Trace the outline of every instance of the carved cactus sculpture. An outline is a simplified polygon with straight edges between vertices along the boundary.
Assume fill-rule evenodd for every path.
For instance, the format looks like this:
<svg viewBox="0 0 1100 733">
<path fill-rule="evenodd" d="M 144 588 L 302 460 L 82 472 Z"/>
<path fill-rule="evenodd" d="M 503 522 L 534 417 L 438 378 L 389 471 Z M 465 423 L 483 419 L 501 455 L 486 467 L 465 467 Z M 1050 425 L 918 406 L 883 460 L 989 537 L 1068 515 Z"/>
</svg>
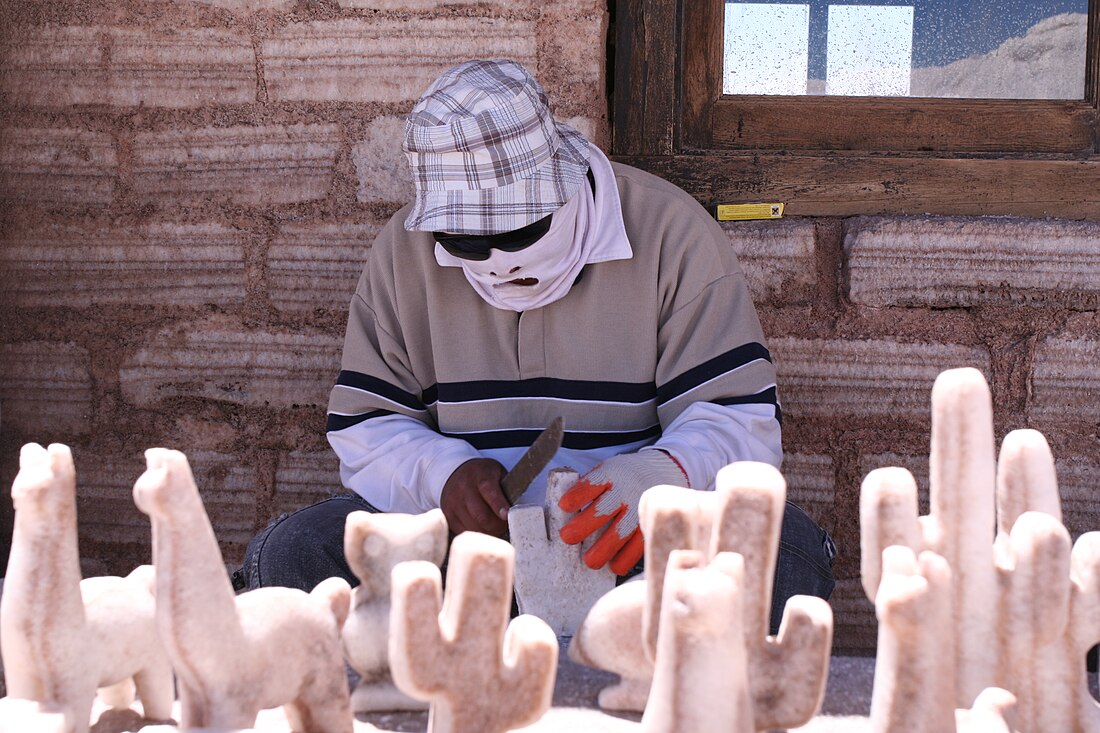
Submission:
<svg viewBox="0 0 1100 733">
<path fill-rule="evenodd" d="M 1038 650 L 1035 662 L 1037 669 L 1037 694 L 1034 704 L 1039 724 L 1045 730 L 1053 730 L 1050 721 L 1063 721 L 1066 725 L 1058 729 L 1081 733 L 1100 731 L 1100 707 L 1090 693 L 1086 677 L 1082 670 L 1081 660 L 1100 639 L 1100 532 L 1090 532 L 1080 536 L 1073 547 L 1071 558 L 1071 582 L 1067 626 L 1062 636 Z"/>
<path fill-rule="evenodd" d="M 903 731 L 907 733 L 945 733 L 954 730 L 954 691 L 955 687 L 954 638 L 951 628 L 951 572 L 944 559 L 932 552 L 922 552 L 918 558 L 908 547 L 892 546 L 883 551 L 883 576 L 874 602 L 879 625 L 873 694 L 870 713 L 871 729 L 876 733 Z"/>
<path fill-rule="evenodd" d="M 930 471 L 932 513 L 918 520 L 907 492 L 879 492 L 870 474 L 861 489 L 860 504 L 862 560 L 861 575 L 868 598 L 873 600 L 878 589 L 882 550 L 891 545 L 904 545 L 918 552 L 927 549 L 945 558 L 954 578 L 953 620 L 958 631 L 956 650 L 956 708 L 967 708 L 982 690 L 993 685 L 996 662 L 996 612 L 997 576 L 993 564 L 993 440 L 992 405 L 986 380 L 974 368 L 943 372 L 932 389 L 932 443 Z"/>
<path fill-rule="evenodd" d="M 13 698 L 34 701 L 68 711 L 75 733 L 87 732 L 97 687 L 104 687 L 111 705 L 127 706 L 132 702 L 135 685 L 141 696 L 146 717 L 163 720 L 170 718 L 174 695 L 171 665 L 157 634 L 150 568 L 144 565 L 128 577 L 98 577 L 81 580 L 77 536 L 75 471 L 70 448 L 56 443 L 46 448 L 30 443 L 21 450 L 19 472 L 11 489 L 16 512 L 12 544 L 0 609 L 0 639 L 8 694 Z"/>
<path fill-rule="evenodd" d="M 931 514 L 918 519 L 915 484 L 906 472 L 890 475 L 873 472 L 865 479 L 861 491 L 861 575 L 865 592 L 873 601 L 880 581 L 882 549 L 897 543 L 919 552 L 927 549 L 943 556 L 953 575 L 952 618 L 958 641 L 956 645 L 956 708 L 968 707 L 975 697 L 995 680 L 996 646 L 991 637 L 995 629 L 996 577 L 992 544 L 994 524 L 994 446 L 991 399 L 984 378 L 976 369 L 947 370 L 937 378 L 932 394 L 932 428 L 930 462 Z"/>
<path fill-rule="evenodd" d="M 875 602 L 879 625 L 879 636 L 870 719 L 872 733 L 1011 733 L 1016 730 L 1016 698 L 1002 688 L 988 687 L 978 696 L 972 709 L 954 709 L 955 670 L 951 610 L 951 573 L 945 559 L 927 550 L 918 557 L 908 547 L 892 546 L 883 551 L 882 576 Z"/>
<path fill-rule="evenodd" d="M 436 509 L 419 515 L 399 514 L 374 514 L 363 511 L 352 512 L 347 518 L 344 538 L 345 554 L 349 566 L 361 582 L 352 592 L 352 610 L 341 632 L 348 662 L 361 678 L 351 698 L 354 711 L 427 710 L 427 702 L 409 696 L 397 689 L 391 678 L 388 652 L 391 603 L 392 569 L 400 562 L 420 560 L 440 565 L 446 555 L 448 543 L 447 523 L 441 510 Z"/>
<path fill-rule="evenodd" d="M 707 566 L 702 552 L 690 550 L 674 550 L 669 558 L 665 574 L 655 671 L 650 699 L 643 716 L 641 728 L 644 733 L 751 733 L 754 729 L 747 671 L 747 653 L 741 621 L 742 614 L 744 562 L 740 555 L 732 553 L 718 553 Z"/>
<path fill-rule="evenodd" d="M 235 597 L 214 534 L 184 454 L 157 447 L 146 451 L 147 469 L 134 485 L 135 504 L 151 518 L 157 585 L 156 616 L 160 633 L 178 677 L 182 728 L 246 729 L 252 727 L 260 710 L 282 706 L 292 730 L 302 733 L 352 733 L 353 725 L 340 632 L 350 606 L 350 590 L 345 580 L 332 577 L 309 594 L 290 588 L 260 588 Z"/>
<path fill-rule="evenodd" d="M 510 538 L 516 552 L 516 593 L 520 612 L 534 615 L 546 621 L 558 636 L 573 636 L 588 612 L 596 601 L 615 587 L 616 577 L 608 567 L 592 570 L 584 564 L 583 554 L 596 538 L 579 545 L 568 545 L 561 540 L 559 532 L 571 515 L 558 507 L 558 500 L 576 481 L 579 475 L 573 469 L 551 469 L 547 481 L 547 506 L 520 505 L 511 509 L 508 516 Z"/>
<path fill-rule="evenodd" d="M 658 630 L 667 563 L 673 549 L 698 549 L 709 559 L 721 552 L 735 552 L 744 558 L 742 624 L 749 661 L 749 681 L 755 730 L 797 727 L 812 718 L 822 703 L 827 675 L 832 633 L 832 612 L 825 600 L 799 595 L 788 601 L 777 637 L 768 636 L 772 587 L 785 500 L 785 482 L 777 470 L 766 464 L 740 461 L 722 469 L 716 478 L 716 492 L 702 492 L 668 486 L 653 487 L 643 495 L 640 508 L 641 524 L 646 540 L 646 597 L 639 608 L 626 608 L 627 595 L 622 586 L 613 593 L 618 599 L 615 609 L 622 618 L 634 613 L 641 617 L 642 639 L 627 638 L 628 631 L 616 635 L 616 646 L 605 643 L 606 653 L 597 657 L 589 626 L 606 625 L 596 615 L 609 605 L 601 601 L 590 613 L 570 648 L 570 656 L 580 661 L 593 660 L 602 669 L 622 668 L 627 660 L 638 666 L 629 691 L 635 692 L 642 684 L 637 680 L 646 668 L 636 661 L 647 656 L 652 664 L 658 652 Z M 614 689 L 619 703 L 627 689 Z M 604 706 L 604 690 L 599 703 Z"/>
<path fill-rule="evenodd" d="M 1100 641 L 1100 531 L 1082 534 L 1073 546 L 1068 563 L 1068 578 L 1064 569 L 1059 577 L 1038 578 L 1038 603 L 1065 603 L 1065 607 L 1033 614 L 1035 624 L 1043 624 L 1042 616 L 1057 617 L 1056 630 L 1062 630 L 1051 642 L 1028 645 L 1017 639 L 1008 647 L 1008 663 L 999 665 L 1001 671 L 1015 674 L 1001 677 L 998 683 L 1014 692 L 1018 700 L 1018 726 L 1022 732 L 1060 730 L 1075 733 L 1100 730 L 1100 708 L 1090 693 L 1081 661 L 1091 647 Z M 1048 444 L 1041 434 L 1032 430 L 1019 430 L 1008 434 L 1002 444 L 997 479 L 998 532 L 995 544 L 999 569 L 1006 565 L 1005 555 L 1018 544 L 1016 535 L 1021 523 L 1034 523 L 1033 515 L 1038 511 L 1060 523 L 1061 512 L 1053 459 Z M 1059 562 L 1063 562 L 1067 535 L 1059 543 Z M 1050 637 L 1043 628 L 1036 636 L 1036 641 Z M 1015 626 L 1031 625 L 1017 619 Z"/>
<path fill-rule="evenodd" d="M 505 541 L 468 531 L 452 541 L 444 603 L 440 569 L 429 562 L 402 562 L 393 571 L 390 661 L 394 682 L 409 695 L 431 701 L 428 733 L 499 733 L 535 723 L 549 708 L 555 680 L 558 648 L 556 636 L 546 623 L 533 616 L 521 615 L 509 623 L 515 550 Z"/>
<path fill-rule="evenodd" d="M 1006 436 L 995 472 L 991 400 L 984 377 L 975 369 L 955 369 L 940 374 L 932 391 L 932 435 L 930 475 L 931 514 L 918 518 L 916 484 L 909 472 L 896 467 L 874 470 L 864 480 L 861 499 L 863 586 L 869 597 L 876 597 L 881 577 L 882 551 L 893 544 L 943 555 L 952 571 L 951 625 L 936 635 L 954 634 L 955 708 L 965 708 L 987 687 L 1002 687 L 1016 695 L 1016 724 L 1021 732 L 1096 730 L 1100 725 L 1100 709 L 1088 694 L 1083 660 L 1089 647 L 1100 640 L 1100 533 L 1085 534 L 1071 551 L 1069 535 L 1063 527 L 1053 458 L 1044 438 L 1033 430 L 1018 430 Z"/>
<path fill-rule="evenodd" d="M 662 585 L 667 559 L 674 546 L 703 550 L 709 558 L 723 552 L 738 553 L 744 560 L 743 599 L 743 626 L 749 661 L 749 679 L 755 730 L 789 729 L 804 724 L 816 714 L 824 695 L 832 638 L 832 612 L 826 600 L 809 596 L 795 596 L 787 602 L 777 636 L 769 636 L 773 582 L 785 504 L 786 484 L 779 471 L 766 463 L 736 462 L 720 470 L 716 478 L 716 491 L 712 494 L 664 486 L 645 492 L 640 509 L 647 546 L 646 564 L 650 594 L 643 619 L 643 633 L 651 655 L 658 649 L 654 621 L 660 618 L 660 597 L 653 590 Z"/>
</svg>

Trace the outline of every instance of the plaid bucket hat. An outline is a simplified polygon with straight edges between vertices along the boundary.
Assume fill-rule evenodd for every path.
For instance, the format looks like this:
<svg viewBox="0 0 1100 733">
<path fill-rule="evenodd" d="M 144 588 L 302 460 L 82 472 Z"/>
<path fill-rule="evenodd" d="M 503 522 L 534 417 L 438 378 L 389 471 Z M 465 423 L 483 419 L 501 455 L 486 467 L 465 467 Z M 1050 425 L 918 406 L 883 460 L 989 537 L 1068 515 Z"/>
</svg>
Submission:
<svg viewBox="0 0 1100 733">
<path fill-rule="evenodd" d="M 541 86 L 523 66 L 511 60 L 480 60 L 463 63 L 442 74 L 417 102 L 407 120 L 402 148 L 408 158 L 415 186 L 415 198 L 404 226 L 409 231 L 439 231 L 477 235 L 496 234 L 524 227 L 559 209 L 577 191 L 589 168 L 589 143 L 578 131 L 554 121 Z"/>
</svg>

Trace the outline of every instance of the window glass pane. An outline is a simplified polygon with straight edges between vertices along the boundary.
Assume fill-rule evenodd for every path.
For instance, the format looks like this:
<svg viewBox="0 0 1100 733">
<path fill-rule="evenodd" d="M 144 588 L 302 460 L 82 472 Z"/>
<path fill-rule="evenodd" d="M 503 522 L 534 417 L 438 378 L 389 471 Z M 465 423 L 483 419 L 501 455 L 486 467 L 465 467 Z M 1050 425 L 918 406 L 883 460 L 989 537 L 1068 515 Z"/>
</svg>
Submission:
<svg viewBox="0 0 1100 733">
<path fill-rule="evenodd" d="M 801 95 L 807 92 L 809 48 L 809 5 L 728 3 L 726 7 L 724 77 L 724 94 L 764 94 Z"/>
<path fill-rule="evenodd" d="M 1084 93 L 1088 0 L 847 0 L 843 3 L 814 0 L 800 4 L 749 0 L 725 4 L 724 94 L 809 94 L 1041 99 L 1083 99 Z"/>
<path fill-rule="evenodd" d="M 909 94 L 913 39 L 913 8 L 909 6 L 880 6 L 835 5 L 828 7 L 827 63 L 825 93 L 830 95 L 905 96 Z"/>
</svg>

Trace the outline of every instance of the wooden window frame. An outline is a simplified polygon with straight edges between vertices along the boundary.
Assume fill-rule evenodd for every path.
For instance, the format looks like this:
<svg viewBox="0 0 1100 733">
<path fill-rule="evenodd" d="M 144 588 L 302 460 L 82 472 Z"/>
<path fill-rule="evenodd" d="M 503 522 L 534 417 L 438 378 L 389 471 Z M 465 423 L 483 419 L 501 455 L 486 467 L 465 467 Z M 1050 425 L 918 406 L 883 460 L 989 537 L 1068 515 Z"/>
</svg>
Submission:
<svg viewBox="0 0 1100 733">
<path fill-rule="evenodd" d="M 674 180 L 705 204 L 784 201 L 787 215 L 820 216 L 932 214 L 945 215 L 1010 215 L 1100 220 L 1100 0 L 1089 0 L 1084 100 L 1022 100 L 800 96 L 733 96 L 721 94 L 724 0 L 617 0 L 615 14 L 612 157 Z"/>
</svg>

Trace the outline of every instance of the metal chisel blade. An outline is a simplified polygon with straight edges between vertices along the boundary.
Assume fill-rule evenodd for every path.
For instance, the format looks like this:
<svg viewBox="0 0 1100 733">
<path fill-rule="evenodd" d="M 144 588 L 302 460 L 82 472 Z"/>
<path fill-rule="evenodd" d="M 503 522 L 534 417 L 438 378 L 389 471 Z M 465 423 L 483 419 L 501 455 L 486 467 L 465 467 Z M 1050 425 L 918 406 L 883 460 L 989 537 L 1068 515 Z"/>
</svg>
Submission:
<svg viewBox="0 0 1100 733">
<path fill-rule="evenodd" d="M 553 420 L 549 426 L 540 433 L 531 446 L 500 482 L 509 505 L 513 505 L 547 464 L 561 446 L 563 438 L 563 418 L 559 416 Z"/>
</svg>

